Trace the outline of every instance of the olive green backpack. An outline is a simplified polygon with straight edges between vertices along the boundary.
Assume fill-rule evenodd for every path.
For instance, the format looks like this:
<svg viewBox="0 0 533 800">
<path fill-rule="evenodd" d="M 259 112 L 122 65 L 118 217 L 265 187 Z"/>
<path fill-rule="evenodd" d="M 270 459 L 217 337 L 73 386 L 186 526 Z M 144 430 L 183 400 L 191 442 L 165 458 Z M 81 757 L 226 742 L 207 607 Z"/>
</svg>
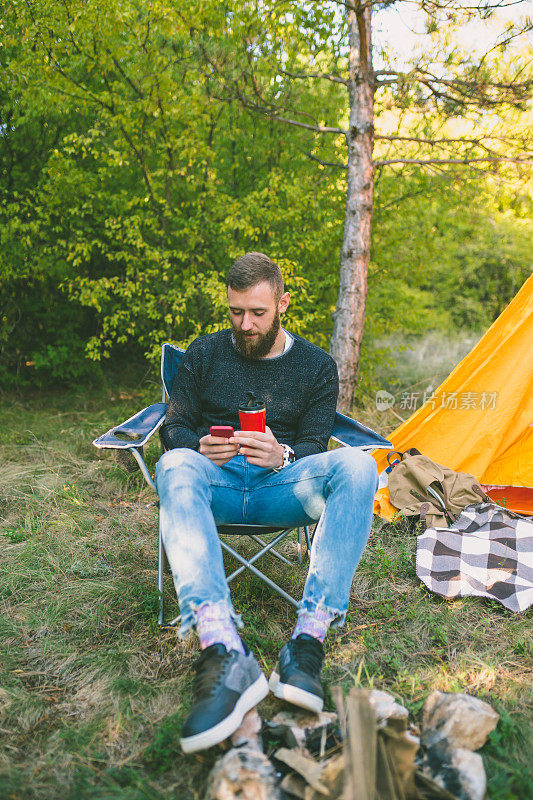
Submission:
<svg viewBox="0 0 533 800">
<path fill-rule="evenodd" d="M 457 472 L 437 464 L 414 448 L 402 453 L 389 453 L 388 460 L 392 469 L 388 479 L 388 486 L 391 503 L 398 509 L 400 514 L 409 517 L 420 517 L 420 521 L 427 527 L 449 527 L 468 504 L 492 501 L 483 491 L 478 481 L 469 473 Z M 391 457 L 395 455 L 401 459 L 394 464 Z"/>
</svg>

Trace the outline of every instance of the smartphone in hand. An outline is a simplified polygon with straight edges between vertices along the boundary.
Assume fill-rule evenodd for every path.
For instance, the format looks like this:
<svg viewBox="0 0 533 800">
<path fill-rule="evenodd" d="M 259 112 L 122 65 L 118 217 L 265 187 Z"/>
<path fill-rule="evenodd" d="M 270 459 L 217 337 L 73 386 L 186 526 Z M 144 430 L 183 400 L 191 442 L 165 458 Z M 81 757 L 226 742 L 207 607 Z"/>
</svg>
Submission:
<svg viewBox="0 0 533 800">
<path fill-rule="evenodd" d="M 234 436 L 234 430 L 232 426 L 215 426 L 210 426 L 210 435 L 214 437 L 229 438 Z"/>
</svg>

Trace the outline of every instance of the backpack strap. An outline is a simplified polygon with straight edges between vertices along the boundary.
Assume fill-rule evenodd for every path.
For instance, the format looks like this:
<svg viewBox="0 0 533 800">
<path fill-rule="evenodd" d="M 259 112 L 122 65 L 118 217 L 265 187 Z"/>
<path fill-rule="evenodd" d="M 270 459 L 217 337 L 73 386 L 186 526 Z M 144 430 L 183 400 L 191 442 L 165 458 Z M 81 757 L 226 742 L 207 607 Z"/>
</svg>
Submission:
<svg viewBox="0 0 533 800">
<path fill-rule="evenodd" d="M 403 453 L 399 451 L 391 451 L 387 453 L 387 461 L 391 470 L 395 465 L 395 464 L 402 460 L 404 453 Z M 398 455 L 399 459 L 391 463 L 391 457 Z"/>
<path fill-rule="evenodd" d="M 407 456 L 412 456 L 421 455 L 421 453 L 418 449 L 413 447 L 404 452 L 403 457 L 404 458 Z"/>
<path fill-rule="evenodd" d="M 423 502 L 420 507 L 420 520 L 424 525 L 426 524 L 425 519 L 428 512 L 430 508 L 430 504 L 426 502 Z"/>
<path fill-rule="evenodd" d="M 477 494 L 486 502 L 493 502 L 489 496 L 480 488 L 481 487 L 475 484 L 471 486 L 471 490 Z"/>
</svg>

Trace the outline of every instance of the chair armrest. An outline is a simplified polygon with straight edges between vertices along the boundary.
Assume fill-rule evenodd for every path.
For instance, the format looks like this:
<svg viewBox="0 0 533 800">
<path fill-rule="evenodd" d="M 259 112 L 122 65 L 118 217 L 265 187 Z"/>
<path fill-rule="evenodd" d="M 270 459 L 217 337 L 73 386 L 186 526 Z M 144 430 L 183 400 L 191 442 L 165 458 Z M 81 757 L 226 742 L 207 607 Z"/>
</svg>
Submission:
<svg viewBox="0 0 533 800">
<path fill-rule="evenodd" d="M 371 450 L 376 449 L 393 449 L 392 443 L 371 429 L 359 422 L 351 418 L 337 412 L 335 416 L 335 420 L 333 432 L 331 438 L 336 441 L 346 446 L 357 447 L 361 449 L 367 449 Z"/>
<path fill-rule="evenodd" d="M 93 445 L 98 448 L 129 449 L 142 447 L 158 429 L 164 421 L 166 410 L 166 403 L 159 402 L 145 408 L 119 425 L 112 428 L 104 434 L 93 441 Z"/>
</svg>

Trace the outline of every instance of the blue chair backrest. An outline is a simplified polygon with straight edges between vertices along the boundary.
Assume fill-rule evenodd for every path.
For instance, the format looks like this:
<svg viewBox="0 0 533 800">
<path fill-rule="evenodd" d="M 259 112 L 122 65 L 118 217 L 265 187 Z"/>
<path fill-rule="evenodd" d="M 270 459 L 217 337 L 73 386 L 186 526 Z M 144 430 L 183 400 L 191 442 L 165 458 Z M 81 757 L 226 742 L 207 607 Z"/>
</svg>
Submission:
<svg viewBox="0 0 533 800">
<path fill-rule="evenodd" d="M 393 444 L 371 429 L 355 420 L 337 412 L 332 438 L 340 443 L 350 446 L 362 447 L 366 449 L 392 449 Z M 186 351 L 170 343 L 164 343 L 162 347 L 161 366 L 161 377 L 166 401 L 170 395 L 172 384 L 178 368 Z"/>
<path fill-rule="evenodd" d="M 164 343 L 162 347 L 161 364 L 161 375 L 164 392 L 166 394 L 165 401 L 170 395 L 173 381 L 180 363 L 181 363 L 185 351 L 175 345 L 168 343 Z"/>
</svg>

